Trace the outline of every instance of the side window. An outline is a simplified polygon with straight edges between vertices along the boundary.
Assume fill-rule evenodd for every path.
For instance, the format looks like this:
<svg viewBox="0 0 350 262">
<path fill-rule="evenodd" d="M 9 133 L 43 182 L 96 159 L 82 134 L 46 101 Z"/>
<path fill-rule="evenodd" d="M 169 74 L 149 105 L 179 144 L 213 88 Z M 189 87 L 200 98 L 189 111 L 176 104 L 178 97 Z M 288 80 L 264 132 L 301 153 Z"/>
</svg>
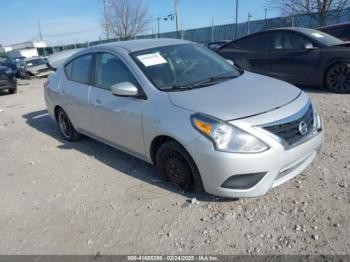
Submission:
<svg viewBox="0 0 350 262">
<path fill-rule="evenodd" d="M 73 81 L 79 82 L 85 84 L 90 84 L 91 82 L 92 71 L 93 63 L 93 54 L 86 54 L 88 55 L 83 55 L 75 59 L 65 66 L 65 71 L 68 78 Z"/>
<path fill-rule="evenodd" d="M 71 62 L 65 66 L 64 69 L 65 72 L 68 79 L 71 79 L 72 78 L 72 74 L 73 62 Z"/>
<path fill-rule="evenodd" d="M 235 41 L 234 44 L 236 46 L 242 49 L 249 49 L 258 50 L 271 49 L 271 43 L 270 38 L 271 40 L 270 34 L 266 33 L 262 34 L 260 34 L 249 36 L 240 40 Z"/>
<path fill-rule="evenodd" d="M 294 49 L 298 50 L 305 49 L 306 46 L 312 44 L 310 41 L 299 35 L 286 32 L 276 32 L 278 33 L 274 33 L 272 38 L 273 46 L 274 49 Z"/>
<path fill-rule="evenodd" d="M 350 27 L 345 27 L 347 28 L 342 28 L 344 29 L 340 32 L 342 33 L 339 33 L 339 36 L 335 36 L 345 41 L 349 41 L 347 40 L 350 39 Z"/>
<path fill-rule="evenodd" d="M 117 57 L 109 53 L 99 53 L 96 69 L 95 83 L 97 87 L 109 90 L 115 84 L 126 82 L 130 82 L 137 86 L 137 82 L 133 75 L 122 61 Z"/>
</svg>

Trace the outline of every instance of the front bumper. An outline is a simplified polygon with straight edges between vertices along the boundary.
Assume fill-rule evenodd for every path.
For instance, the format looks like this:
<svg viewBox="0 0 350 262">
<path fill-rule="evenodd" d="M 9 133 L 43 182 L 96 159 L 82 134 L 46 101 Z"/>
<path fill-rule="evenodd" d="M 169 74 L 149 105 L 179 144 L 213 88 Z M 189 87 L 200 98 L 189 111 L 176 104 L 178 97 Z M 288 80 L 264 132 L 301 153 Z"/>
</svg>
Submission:
<svg viewBox="0 0 350 262">
<path fill-rule="evenodd" d="M 233 198 L 240 197 L 257 197 L 265 195 L 270 189 L 286 182 L 302 172 L 312 161 L 315 157 L 317 151 L 323 143 L 324 139 L 324 132 L 322 131 L 303 143 L 293 148 L 286 150 L 278 141 L 266 137 L 265 141 L 269 140 L 270 149 L 264 152 L 255 154 L 240 154 L 215 151 L 211 142 L 206 137 L 201 137 L 186 147 L 196 163 L 201 175 L 204 187 L 207 192 L 214 195 Z M 256 173 L 266 173 L 260 181 L 252 187 L 247 189 L 232 189 L 221 187 L 226 180 L 235 175 L 253 174 Z"/>
<path fill-rule="evenodd" d="M 17 87 L 17 83 L 16 81 L 6 80 L 0 80 L 0 90 L 16 89 Z"/>
</svg>

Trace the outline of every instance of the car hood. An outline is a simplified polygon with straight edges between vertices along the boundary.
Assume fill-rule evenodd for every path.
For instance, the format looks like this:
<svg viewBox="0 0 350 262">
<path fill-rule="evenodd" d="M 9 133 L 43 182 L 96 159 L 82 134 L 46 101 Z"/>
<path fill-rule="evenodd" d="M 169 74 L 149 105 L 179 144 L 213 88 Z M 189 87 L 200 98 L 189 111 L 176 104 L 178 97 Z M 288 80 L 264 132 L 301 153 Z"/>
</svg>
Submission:
<svg viewBox="0 0 350 262">
<path fill-rule="evenodd" d="M 9 67 L 0 65 L 0 72 L 4 72 L 10 69 Z"/>
<path fill-rule="evenodd" d="M 332 46 L 335 47 L 350 47 L 350 41 L 346 41 L 348 42 L 344 42 L 340 44 L 334 45 Z"/>
<path fill-rule="evenodd" d="M 260 114 L 276 109 L 290 103 L 294 100 L 301 94 L 301 90 L 292 85 L 282 81 L 249 72 L 245 72 L 243 75 L 237 78 L 214 85 L 202 88 L 185 91 L 173 92 L 168 93 L 171 101 L 174 105 L 194 112 L 206 114 L 220 119 L 226 121 L 238 119 Z"/>
<path fill-rule="evenodd" d="M 33 73 L 39 72 L 38 71 L 43 69 L 47 69 L 49 67 L 45 64 L 41 64 L 43 65 L 33 66 L 28 68 L 28 71 L 32 72 Z"/>
</svg>

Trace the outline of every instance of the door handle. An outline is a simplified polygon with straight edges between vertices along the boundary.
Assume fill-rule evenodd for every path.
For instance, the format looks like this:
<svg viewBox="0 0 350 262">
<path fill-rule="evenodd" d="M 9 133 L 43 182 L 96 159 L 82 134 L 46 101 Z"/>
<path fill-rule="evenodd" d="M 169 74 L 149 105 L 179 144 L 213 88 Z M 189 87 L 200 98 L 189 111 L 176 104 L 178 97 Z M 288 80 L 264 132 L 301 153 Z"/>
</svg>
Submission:
<svg viewBox="0 0 350 262">
<path fill-rule="evenodd" d="M 61 93 L 62 95 L 66 95 L 66 91 L 64 90 L 62 90 Z"/>
</svg>

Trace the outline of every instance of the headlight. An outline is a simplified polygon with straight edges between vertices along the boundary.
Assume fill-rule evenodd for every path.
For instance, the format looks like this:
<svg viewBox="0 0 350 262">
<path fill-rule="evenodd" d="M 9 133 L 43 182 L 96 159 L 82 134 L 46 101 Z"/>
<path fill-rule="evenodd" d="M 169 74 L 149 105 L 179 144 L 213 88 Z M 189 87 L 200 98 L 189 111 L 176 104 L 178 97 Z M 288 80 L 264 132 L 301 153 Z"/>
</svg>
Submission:
<svg viewBox="0 0 350 262">
<path fill-rule="evenodd" d="M 216 150 L 225 152 L 236 153 L 257 153 L 262 152 L 268 149 L 268 146 L 254 136 L 234 126 L 227 123 L 211 117 L 200 114 L 195 114 L 191 116 L 192 123 L 193 127 L 212 141 Z"/>
<path fill-rule="evenodd" d="M 7 74 L 11 74 L 12 73 L 12 69 L 9 69 L 4 72 Z"/>
</svg>

